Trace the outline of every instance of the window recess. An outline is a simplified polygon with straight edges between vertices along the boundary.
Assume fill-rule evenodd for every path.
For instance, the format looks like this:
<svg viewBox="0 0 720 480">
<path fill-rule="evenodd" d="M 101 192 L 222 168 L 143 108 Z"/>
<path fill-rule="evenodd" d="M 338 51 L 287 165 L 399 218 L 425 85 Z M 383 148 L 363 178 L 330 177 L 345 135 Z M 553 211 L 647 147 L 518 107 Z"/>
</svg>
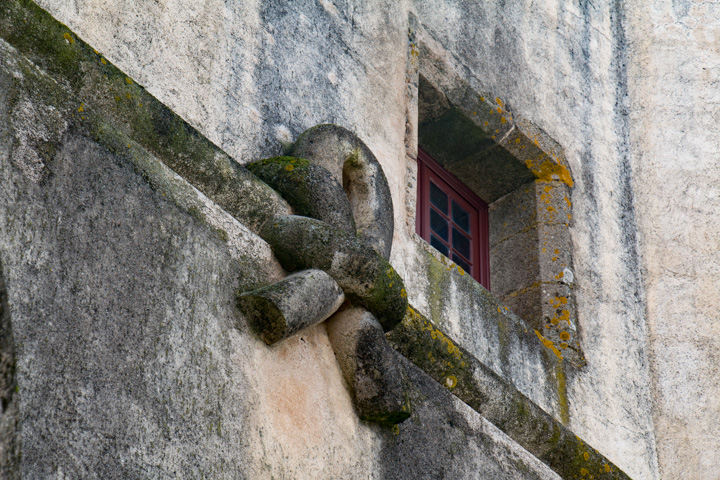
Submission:
<svg viewBox="0 0 720 480">
<path fill-rule="evenodd" d="M 416 232 L 432 246 L 462 268 L 490 291 L 490 267 L 488 221 L 488 205 L 455 177 L 434 161 L 430 155 L 420 148 L 418 152 L 418 217 L 416 221 Z"/>
</svg>

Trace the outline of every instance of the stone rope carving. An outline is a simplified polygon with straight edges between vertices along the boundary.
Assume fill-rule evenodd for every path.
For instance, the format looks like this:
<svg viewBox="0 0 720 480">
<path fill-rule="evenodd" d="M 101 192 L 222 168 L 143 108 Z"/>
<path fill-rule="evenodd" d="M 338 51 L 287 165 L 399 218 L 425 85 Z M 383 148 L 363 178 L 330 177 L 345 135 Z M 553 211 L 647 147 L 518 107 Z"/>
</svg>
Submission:
<svg viewBox="0 0 720 480">
<path fill-rule="evenodd" d="M 303 132 L 294 146 L 293 156 L 269 158 L 248 165 L 249 170 L 277 191 L 294 208 L 296 215 L 277 215 L 261 229 L 260 234 L 272 247 L 279 262 L 287 270 L 295 273 L 270 286 L 239 294 L 238 304 L 253 328 L 266 343 L 272 344 L 327 319 L 330 340 L 360 416 L 364 420 L 391 425 L 404 421 L 410 414 L 399 369 L 395 364 L 384 334 L 402 321 L 408 306 L 403 281 L 388 262 L 394 227 L 392 202 L 386 178 L 378 161 L 364 143 L 350 131 L 334 125 L 320 125 Z"/>
</svg>

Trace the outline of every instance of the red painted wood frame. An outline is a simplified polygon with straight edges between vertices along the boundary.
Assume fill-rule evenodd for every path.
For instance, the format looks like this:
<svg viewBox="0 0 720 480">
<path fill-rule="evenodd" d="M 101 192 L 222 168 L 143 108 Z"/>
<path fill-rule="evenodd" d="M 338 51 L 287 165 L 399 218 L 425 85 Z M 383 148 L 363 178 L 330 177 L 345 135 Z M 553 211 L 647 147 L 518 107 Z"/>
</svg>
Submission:
<svg viewBox="0 0 720 480">
<path fill-rule="evenodd" d="M 490 289 L 488 205 L 464 184 L 441 166 L 423 150 L 418 147 L 418 188 L 416 230 L 419 235 L 434 247 L 458 264 L 489 291 Z"/>
</svg>

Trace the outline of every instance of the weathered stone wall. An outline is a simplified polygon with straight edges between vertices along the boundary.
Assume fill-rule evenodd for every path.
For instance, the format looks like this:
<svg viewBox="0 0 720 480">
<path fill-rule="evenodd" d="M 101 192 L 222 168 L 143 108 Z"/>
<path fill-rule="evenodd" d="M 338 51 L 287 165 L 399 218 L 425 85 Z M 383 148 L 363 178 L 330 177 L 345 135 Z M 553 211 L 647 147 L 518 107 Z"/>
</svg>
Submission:
<svg viewBox="0 0 720 480">
<path fill-rule="evenodd" d="M 298 2 L 76 1 L 43 0 L 39 3 L 242 164 L 284 152 L 300 132 L 317 123 L 334 122 L 356 132 L 376 154 L 389 179 L 395 209 L 396 229 L 391 261 L 407 282 L 410 301 L 449 332 L 473 353 L 636 478 L 698 478 L 717 467 L 717 422 L 707 421 L 720 408 L 709 392 L 717 390 L 716 343 L 712 327 L 717 308 L 717 222 L 713 217 L 718 179 L 711 160 L 717 155 L 715 69 L 719 57 L 715 44 L 717 8 L 685 2 L 657 2 L 651 6 L 601 1 L 490 2 L 427 0 L 408 2 L 302 1 Z M 414 234 L 414 153 L 417 131 L 413 81 L 422 58 L 408 43 L 408 29 L 478 94 L 500 99 L 506 111 L 540 129 L 561 146 L 572 176 L 572 234 L 578 331 L 587 364 L 580 368 L 564 366 L 540 350 L 532 332 L 523 337 L 523 325 L 500 311 L 492 317 L 482 308 L 494 303 L 469 280 L 440 262 Z M 318 340 L 314 349 L 296 339 L 282 354 L 307 377 L 331 367 L 326 340 Z M 358 432 L 359 444 L 338 434 L 319 436 L 316 444 L 376 448 L 373 435 Z M 309 460 L 298 446 L 297 466 L 275 474 L 307 471 Z M 270 471 L 287 454 L 275 448 L 266 455 Z M 274 352 L 260 354 L 263 366 L 279 362 Z M 32 162 L 24 166 L 30 176 L 40 172 Z M 256 405 L 272 409 L 272 399 L 265 398 Z"/>
<path fill-rule="evenodd" d="M 0 39 L 0 115 L 7 120 L 0 127 L 0 295 L 3 354 L 16 357 L 3 360 L 3 396 L 14 390 L 8 409 L 3 406 L 1 429 L 3 472 L 9 478 L 419 478 L 423 477 L 502 478 L 558 479 L 557 474 L 395 352 L 395 361 L 407 382 L 407 394 L 416 413 L 413 420 L 393 429 L 359 421 L 323 323 L 270 348 L 255 335 L 234 304 L 238 290 L 284 277 L 267 244 L 110 122 L 102 111 L 76 99 L 62 76 L 50 77 L 5 41 Z M 65 45 L 67 30 L 49 28 L 48 45 Z M 191 131 L 153 132 L 187 145 Z M 12 372 L 15 361 L 18 390 L 14 389 Z M 33 24 L 32 9 L 24 19 Z"/>
<path fill-rule="evenodd" d="M 631 158 L 627 155 L 628 143 L 625 79 L 624 11 L 618 4 L 607 2 L 517 2 L 513 4 L 433 1 L 417 3 L 417 17 L 426 27 L 440 54 L 450 57 L 446 62 L 465 74 L 478 93 L 500 99 L 514 118 L 527 118 L 562 146 L 574 181 L 571 198 L 575 288 L 580 342 L 588 364 L 580 370 L 566 370 L 564 378 L 552 373 L 542 380 L 542 390 L 533 385 L 539 372 L 516 373 L 513 379 L 545 408 L 568 421 L 571 427 L 636 478 L 656 478 L 658 474 L 651 411 L 643 286 L 640 275 L 635 226 Z M 475 331 L 461 336 L 465 344 L 478 342 L 479 350 L 488 348 Z M 468 323 L 464 308 L 454 314 L 459 323 Z"/>
<path fill-rule="evenodd" d="M 19 478 L 20 451 L 19 432 L 19 419 L 16 370 L 15 347 L 5 284 L 2 271 L 2 266 L 0 263 L 0 476 L 5 479 L 14 480 Z"/>
<path fill-rule="evenodd" d="M 635 476 L 652 479 L 657 474 L 650 412 L 643 293 L 638 270 L 627 142 L 623 70 L 622 11 L 605 2 L 575 3 L 555 2 L 506 4 L 467 2 L 283 2 L 203 3 L 103 2 L 71 3 L 42 0 L 41 4 L 241 163 L 279 153 L 305 128 L 321 122 L 334 122 L 357 132 L 379 158 L 391 183 L 397 225 L 392 260 L 398 271 L 408 280 L 410 300 L 430 315 L 435 297 L 436 315 L 464 345 L 475 346 L 473 353 L 509 377 L 523 391 Z M 508 111 L 542 128 L 563 147 L 575 182 L 572 194 L 578 321 L 587 367 L 567 372 L 516 352 L 503 355 L 491 335 L 496 327 L 482 313 L 466 316 L 471 298 L 454 274 L 435 286 L 428 282 L 424 248 L 414 236 L 412 213 L 414 160 L 405 158 L 406 147 L 413 148 L 413 100 L 407 93 L 409 13 L 416 15 L 418 26 L 477 91 L 501 98 Z M 439 298 L 432 290 L 446 290 Z"/>
<path fill-rule="evenodd" d="M 628 7 L 629 86 L 631 155 L 635 164 L 633 180 L 637 186 L 638 221 L 643 249 L 642 263 L 647 292 L 653 396 L 655 401 L 654 419 L 660 468 L 663 478 L 700 478 L 717 475 L 720 470 L 720 401 L 716 393 L 720 390 L 719 357 L 720 342 L 718 316 L 720 305 L 720 195 L 720 174 L 718 169 L 720 105 L 720 53 L 718 41 L 720 34 L 720 4 L 680 1 L 656 1 L 649 8 Z"/>
</svg>

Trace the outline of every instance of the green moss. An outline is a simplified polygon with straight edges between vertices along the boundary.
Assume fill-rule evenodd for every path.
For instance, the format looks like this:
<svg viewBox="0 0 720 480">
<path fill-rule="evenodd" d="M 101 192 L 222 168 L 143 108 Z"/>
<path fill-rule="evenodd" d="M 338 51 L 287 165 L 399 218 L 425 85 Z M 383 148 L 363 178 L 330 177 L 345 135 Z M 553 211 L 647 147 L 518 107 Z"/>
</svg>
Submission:
<svg viewBox="0 0 720 480">
<path fill-rule="evenodd" d="M 549 466 L 563 478 L 583 478 L 582 472 L 586 470 L 596 479 L 628 479 L 626 475 L 598 452 L 589 446 L 491 370 L 455 343 L 427 319 L 410 307 L 402 324 L 386 335 L 391 345 L 433 378 Z"/>
<path fill-rule="evenodd" d="M 276 190 L 291 204 L 299 215 L 312 216 L 313 210 L 316 205 L 315 191 L 312 187 L 312 182 L 308 181 L 312 174 L 309 161 L 305 159 L 285 156 L 264 159 L 247 165 L 248 170 Z"/>
<path fill-rule="evenodd" d="M 364 415 L 361 419 L 364 421 L 375 423 L 389 427 L 393 427 L 409 418 L 411 414 L 408 412 L 392 412 L 394 413 L 382 414 Z"/>
<path fill-rule="evenodd" d="M 391 329 L 403 318 L 407 304 L 407 297 L 402 280 L 389 263 L 381 257 L 370 247 L 364 244 L 353 235 L 341 231 L 322 221 L 311 218 L 295 216 L 277 217 L 263 228 L 260 234 L 272 247 L 278 260 L 287 271 L 294 271 L 307 268 L 316 268 L 325 271 L 341 286 L 348 299 L 365 307 L 375 315 L 386 332 Z"/>
<path fill-rule="evenodd" d="M 250 228 L 256 230 L 278 211 L 287 211 L 288 207 L 273 190 L 256 178 L 126 75 L 46 12 L 29 0 L 9 0 L 3 3 L 0 18 L 0 35 L 43 70 L 49 73 L 62 86 L 49 91 L 61 91 L 64 99 L 70 98 L 83 103 L 85 112 L 69 111 L 70 120 L 78 122 L 86 119 L 88 110 L 102 111 L 106 121 L 141 145 Z M 48 104 L 62 104 L 62 98 L 49 99 Z"/>
<path fill-rule="evenodd" d="M 447 299 L 443 298 L 449 291 L 448 287 L 449 277 L 448 267 L 439 261 L 429 252 L 425 252 L 427 259 L 427 268 L 428 290 L 427 295 L 431 319 L 441 325 L 444 319 L 443 310 L 443 306 L 448 304 Z M 451 262 L 447 260 L 448 264 Z"/>
</svg>

